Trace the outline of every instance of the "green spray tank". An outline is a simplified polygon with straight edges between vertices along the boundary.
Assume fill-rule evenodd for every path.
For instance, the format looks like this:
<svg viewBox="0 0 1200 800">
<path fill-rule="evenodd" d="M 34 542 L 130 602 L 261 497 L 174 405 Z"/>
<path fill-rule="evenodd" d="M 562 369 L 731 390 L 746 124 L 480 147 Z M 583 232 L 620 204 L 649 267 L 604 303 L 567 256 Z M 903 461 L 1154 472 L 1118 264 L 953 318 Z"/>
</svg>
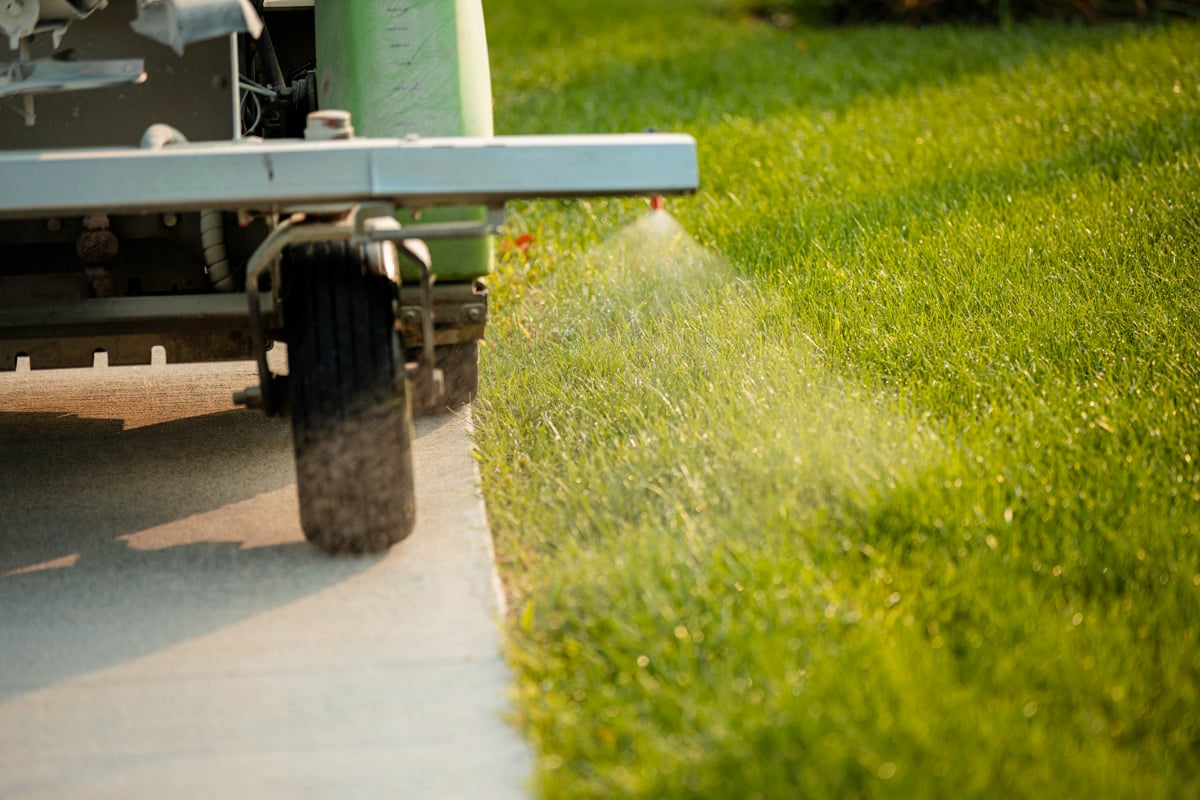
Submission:
<svg viewBox="0 0 1200 800">
<path fill-rule="evenodd" d="M 407 0 L 403 2 L 379 2 L 375 0 L 325 0 L 315 5 L 317 58 L 322 67 L 318 91 L 320 106 L 350 111 L 357 137 L 489 137 L 493 135 L 493 110 L 484 15 L 480 0 Z M 440 282 L 470 281 L 490 273 L 492 265 L 492 237 L 472 237 L 430 243 L 433 271 Z M 484 221 L 486 211 L 481 205 L 427 209 L 420 213 L 421 222 Z M 410 267 L 404 276 L 411 281 L 418 277 Z M 412 214 L 402 214 L 401 222 L 413 222 Z"/>
</svg>

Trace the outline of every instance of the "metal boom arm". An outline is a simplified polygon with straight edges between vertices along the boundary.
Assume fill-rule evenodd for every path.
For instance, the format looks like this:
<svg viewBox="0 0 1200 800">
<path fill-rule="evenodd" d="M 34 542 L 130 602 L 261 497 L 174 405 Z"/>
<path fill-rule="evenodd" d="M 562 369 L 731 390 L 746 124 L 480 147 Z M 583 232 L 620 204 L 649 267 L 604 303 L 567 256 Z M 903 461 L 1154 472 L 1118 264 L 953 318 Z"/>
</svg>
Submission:
<svg viewBox="0 0 1200 800">
<path fill-rule="evenodd" d="M 132 148 L 0 152 L 0 218 L 37 218 L 105 210 L 109 213 L 232 209 L 277 212 L 314 205 L 349 205 L 382 201 L 406 208 L 478 203 L 493 206 L 521 198 L 677 194 L 694 191 L 699 183 L 695 140 L 679 134 L 620 134 L 612 135 L 561 135 L 428 139 L 357 139 L 316 142 L 293 140 L 182 144 L 155 150 Z"/>
</svg>

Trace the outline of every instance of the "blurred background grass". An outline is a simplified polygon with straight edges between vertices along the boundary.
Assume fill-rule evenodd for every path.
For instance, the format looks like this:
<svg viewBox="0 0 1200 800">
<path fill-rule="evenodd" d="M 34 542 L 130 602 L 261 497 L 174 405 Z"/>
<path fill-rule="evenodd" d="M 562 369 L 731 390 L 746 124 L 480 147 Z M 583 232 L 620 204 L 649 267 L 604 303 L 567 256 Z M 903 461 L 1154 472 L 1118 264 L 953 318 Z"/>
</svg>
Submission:
<svg viewBox="0 0 1200 800">
<path fill-rule="evenodd" d="M 1009 25 L 1015 22 L 1037 19 L 1080 20 L 1095 23 L 1134 19 L 1138 20 L 1161 19 L 1172 16 L 1197 16 L 1200 12 L 1200 3 L 1195 0 L 730 0 L 723 2 L 716 0 L 715 5 L 736 14 L 751 14 L 784 26 L 798 23 L 813 24 L 843 24 L 888 21 L 923 24 L 948 22 Z"/>
</svg>

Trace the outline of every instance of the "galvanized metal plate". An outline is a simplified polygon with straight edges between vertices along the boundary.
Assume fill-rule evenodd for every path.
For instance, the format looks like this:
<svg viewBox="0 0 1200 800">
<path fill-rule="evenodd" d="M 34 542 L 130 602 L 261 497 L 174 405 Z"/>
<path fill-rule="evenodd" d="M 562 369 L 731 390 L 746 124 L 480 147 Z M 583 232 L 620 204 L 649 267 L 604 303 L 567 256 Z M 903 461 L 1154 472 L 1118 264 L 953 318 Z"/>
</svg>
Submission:
<svg viewBox="0 0 1200 800">
<path fill-rule="evenodd" d="M 235 134 L 233 62 L 229 38 L 191 44 L 183 57 L 134 33 L 129 26 L 136 16 L 137 0 L 109 0 L 109 7 L 68 28 L 61 45 L 74 61 L 143 58 L 148 80 L 140 84 L 39 95 L 34 100 L 38 124 L 28 128 L 20 116 L 0 107 L 0 150 L 17 149 L 137 145 L 146 127 L 158 122 L 172 125 L 194 140 L 232 139 Z M 50 57 L 49 37 L 41 37 L 46 41 L 34 43 L 33 57 Z M 4 179 L 0 179 L 3 192 L 15 188 Z M 74 181 L 58 188 L 70 192 Z"/>
<path fill-rule="evenodd" d="M 689 193 L 698 187 L 696 142 L 682 133 L 422 139 L 371 139 L 322 142 L 287 140 L 179 145 L 156 150 L 129 148 L 0 152 L 0 217 L 35 218 L 104 210 L 109 213 L 195 210 L 204 208 L 285 211 L 298 206 L 383 201 L 409 208 L 477 203 L 498 206 L 509 200 L 526 198 Z"/>
</svg>

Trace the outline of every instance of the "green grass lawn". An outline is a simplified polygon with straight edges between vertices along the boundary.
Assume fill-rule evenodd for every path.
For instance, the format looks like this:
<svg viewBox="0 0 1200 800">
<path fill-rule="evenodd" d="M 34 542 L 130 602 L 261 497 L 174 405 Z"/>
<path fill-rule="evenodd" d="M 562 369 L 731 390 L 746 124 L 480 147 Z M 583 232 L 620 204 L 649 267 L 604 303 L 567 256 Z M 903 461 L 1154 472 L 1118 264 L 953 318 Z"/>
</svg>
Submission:
<svg viewBox="0 0 1200 800">
<path fill-rule="evenodd" d="M 483 483 L 512 606 L 510 655 L 518 671 L 520 723 L 538 751 L 539 788 L 548 797 L 1198 797 L 1200 789 L 1200 25 L 1079 27 L 781 30 L 715 12 L 716 0 L 486 0 L 500 132 L 687 130 L 699 139 L 703 191 L 668 205 L 680 228 L 634 201 L 546 202 L 512 207 L 510 230 L 536 236 L 530 251 L 505 256 L 492 283 L 495 303 L 477 417 Z"/>
</svg>

